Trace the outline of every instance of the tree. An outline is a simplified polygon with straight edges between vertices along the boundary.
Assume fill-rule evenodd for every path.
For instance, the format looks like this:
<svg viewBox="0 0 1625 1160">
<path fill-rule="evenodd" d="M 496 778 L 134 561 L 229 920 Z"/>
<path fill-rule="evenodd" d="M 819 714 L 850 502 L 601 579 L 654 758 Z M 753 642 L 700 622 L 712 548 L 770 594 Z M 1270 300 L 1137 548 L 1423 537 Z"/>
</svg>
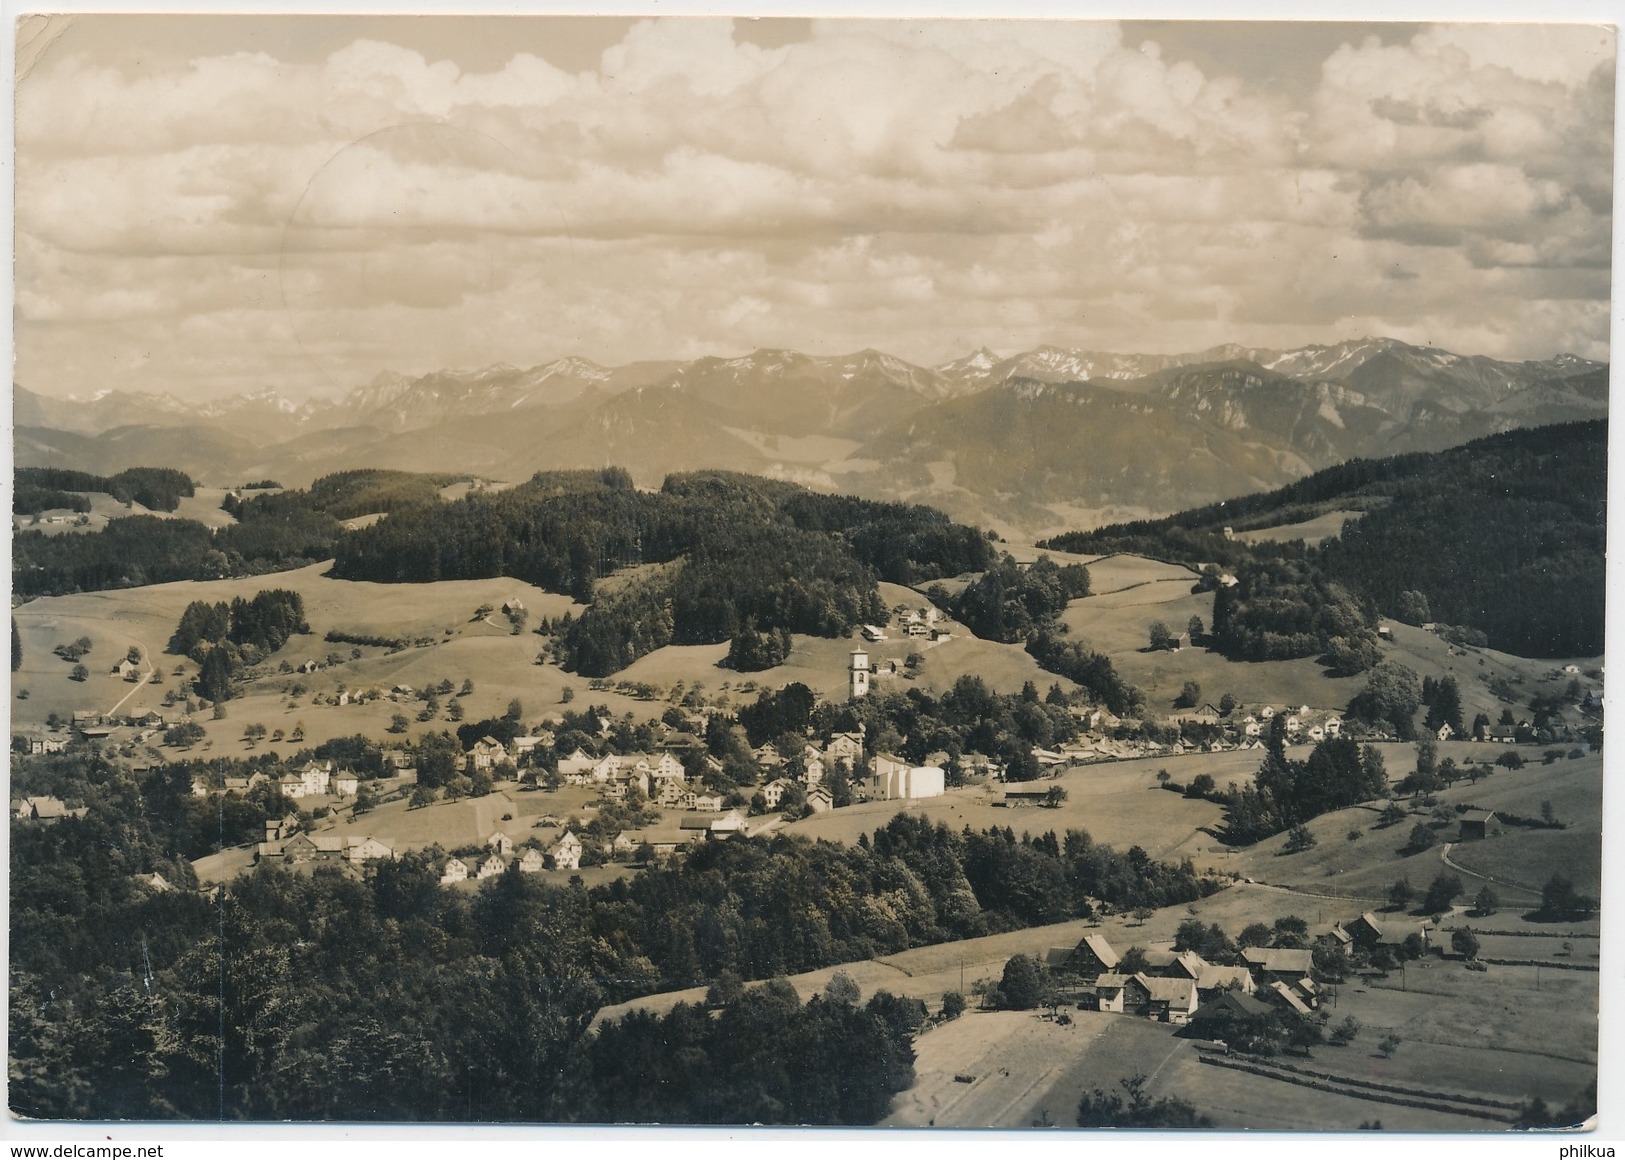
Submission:
<svg viewBox="0 0 1625 1160">
<path fill-rule="evenodd" d="M 1157 770 L 1156 779 L 1160 786 L 1165 787 L 1171 779 L 1171 774 L 1164 768 Z"/>
<path fill-rule="evenodd" d="M 1274 933 L 1268 925 L 1262 922 L 1253 922 L 1244 927 L 1235 940 L 1240 948 L 1266 948 L 1273 942 Z"/>
<path fill-rule="evenodd" d="M 1555 813 L 1552 801 L 1549 799 L 1541 800 L 1540 807 L 1540 812 L 1542 820 L 1549 826 L 1555 823 Z"/>
<path fill-rule="evenodd" d="M 1042 1003 L 1046 987 L 1043 966 L 1037 959 L 1023 954 L 1016 954 L 1006 963 L 999 988 L 1003 1007 L 1013 1010 L 1033 1010 Z"/>
<path fill-rule="evenodd" d="M 1430 883 L 1423 898 L 1422 907 L 1423 912 L 1429 914 L 1438 914 L 1449 910 L 1455 899 L 1462 893 L 1463 887 L 1460 878 L 1448 872 L 1441 872 Z"/>
<path fill-rule="evenodd" d="M 842 970 L 836 972 L 825 986 L 824 995 L 829 1001 L 855 1007 L 861 1000 L 861 989 L 846 971 Z"/>
<path fill-rule="evenodd" d="M 1173 640 L 1173 634 L 1167 625 L 1159 620 L 1151 623 L 1148 629 L 1149 643 L 1151 651 L 1158 651 L 1168 649 Z"/>
<path fill-rule="evenodd" d="M 1405 590 L 1400 593 L 1395 607 L 1396 618 L 1408 624 L 1419 626 L 1428 622 L 1432 619 L 1428 600 L 1424 593 L 1413 590 Z"/>
<path fill-rule="evenodd" d="M 1218 705 L 1220 713 L 1225 716 L 1229 716 L 1234 710 L 1237 704 L 1237 700 L 1232 693 L 1227 692 L 1221 698 Z"/>
<path fill-rule="evenodd" d="M 1388 894 L 1389 908 L 1395 910 L 1403 910 L 1410 902 L 1414 896 L 1414 891 L 1407 878 L 1401 878 L 1392 885 Z"/>
<path fill-rule="evenodd" d="M 1543 917 L 1554 918 L 1587 918 L 1596 910 L 1596 901 L 1578 893 L 1572 881 L 1560 873 L 1553 873 L 1541 889 L 1542 903 L 1538 913 Z"/>
<path fill-rule="evenodd" d="M 1499 898 L 1490 886 L 1485 886 L 1477 894 L 1474 901 L 1474 912 L 1481 916 L 1491 915 L 1497 912 L 1499 904 Z"/>
<path fill-rule="evenodd" d="M 1379 817 L 1379 824 L 1384 827 L 1389 827 L 1403 822 L 1408 815 L 1404 807 L 1397 802 L 1390 801 L 1388 805 L 1384 808 Z"/>
<path fill-rule="evenodd" d="M 1206 798 L 1216 790 L 1216 783 L 1211 775 L 1203 773 L 1195 776 L 1188 784 L 1186 790 L 1186 796 L 1192 798 Z"/>
<path fill-rule="evenodd" d="M 77 682 L 83 682 L 87 680 L 89 675 L 89 670 L 84 664 L 76 664 L 70 671 L 70 679 Z"/>
<path fill-rule="evenodd" d="M 1353 1041 L 1359 1033 L 1361 1026 L 1357 1018 L 1351 1015 L 1346 1017 L 1331 1030 L 1329 1040 L 1334 1046 L 1345 1046 Z"/>
<path fill-rule="evenodd" d="M 1451 942 L 1453 951 L 1468 961 L 1476 959 L 1480 946 L 1480 941 L 1469 928 L 1462 927 L 1452 931 Z"/>
<path fill-rule="evenodd" d="M 1316 838 L 1306 825 L 1300 824 L 1291 828 L 1282 851 L 1287 854 L 1292 854 L 1306 851 L 1316 845 Z"/>
<path fill-rule="evenodd" d="M 1185 680 L 1180 693 L 1174 702 L 1174 708 L 1194 708 L 1201 700 L 1201 686 L 1196 680 Z"/>
<path fill-rule="evenodd" d="M 1435 834 L 1432 828 L 1425 823 L 1418 822 L 1413 828 L 1404 849 L 1404 853 L 1418 853 L 1429 849 L 1435 842 Z"/>
<path fill-rule="evenodd" d="M 1365 689 L 1351 700 L 1348 708 L 1351 715 L 1372 723 L 1390 725 L 1401 740 L 1409 740 L 1415 736 L 1414 715 L 1420 703 L 1420 682 L 1416 673 L 1408 667 L 1393 661 L 1383 661 L 1370 670 Z"/>
<path fill-rule="evenodd" d="M 360 816 L 372 811 L 377 806 L 377 796 L 370 783 L 362 782 L 358 785 L 357 793 L 352 812 L 354 816 Z"/>
<path fill-rule="evenodd" d="M 513 722 L 519 722 L 523 715 L 523 707 L 521 701 L 517 698 L 513 698 L 508 705 L 505 714 L 506 719 Z"/>
<path fill-rule="evenodd" d="M 966 1001 L 960 992 L 954 991 L 943 994 L 941 1008 L 941 1016 L 945 1019 L 955 1019 L 962 1015 L 966 1007 Z"/>
<path fill-rule="evenodd" d="M 1068 798 L 1068 791 L 1060 786 L 1050 786 L 1045 795 L 1044 802 L 1045 808 L 1057 809 Z"/>
<path fill-rule="evenodd" d="M 391 722 L 388 728 L 389 732 L 395 734 L 402 734 L 406 733 L 410 725 L 409 719 L 403 714 L 399 713 L 394 713 L 391 718 Z"/>
<path fill-rule="evenodd" d="M 1190 617 L 1187 626 L 1187 631 L 1192 642 L 1194 643 L 1200 640 L 1205 634 L 1205 627 L 1202 618 L 1196 615 Z"/>
<path fill-rule="evenodd" d="M 706 996 L 706 1005 L 712 1009 L 728 1007 L 744 994 L 744 985 L 741 976 L 732 969 L 723 969 L 708 990 Z"/>
<path fill-rule="evenodd" d="M 438 792 L 434 787 L 419 782 L 414 788 L 410 796 L 408 804 L 408 809 L 418 809 L 432 804 L 437 800 Z"/>
<path fill-rule="evenodd" d="M 1524 761 L 1520 754 L 1513 750 L 1505 750 L 1496 760 L 1495 765 L 1512 770 L 1523 769 Z"/>
<path fill-rule="evenodd" d="M 1390 1058 L 1402 1041 L 1397 1035 L 1389 1034 L 1380 1040 L 1378 1044 L 1378 1050 L 1384 1058 Z"/>
</svg>

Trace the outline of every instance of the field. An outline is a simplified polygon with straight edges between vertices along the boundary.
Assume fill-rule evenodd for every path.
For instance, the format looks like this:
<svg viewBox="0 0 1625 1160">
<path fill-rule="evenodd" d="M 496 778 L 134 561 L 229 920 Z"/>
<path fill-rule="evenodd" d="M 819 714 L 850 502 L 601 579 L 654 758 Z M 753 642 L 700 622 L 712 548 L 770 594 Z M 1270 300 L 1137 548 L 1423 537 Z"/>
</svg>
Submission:
<svg viewBox="0 0 1625 1160">
<path fill-rule="evenodd" d="M 1393 1131 L 1495 1131 L 1505 1126 L 1492 1120 L 1412 1108 L 1298 1086 L 1198 1063 L 1202 1042 L 1174 1035 L 1177 1029 L 1125 1016 L 1073 1011 L 1074 1027 L 1057 1026 L 1033 1013 L 974 1011 L 917 1039 L 916 1083 L 896 1098 L 887 1126 L 1031 1127 L 1047 1112 L 1051 1124 L 1071 1125 L 1081 1093 L 1097 1087 L 1115 1091 L 1118 1081 L 1137 1072 L 1149 1076 L 1148 1095 L 1185 1097 L 1222 1128 L 1349 1129 L 1374 1118 Z M 1287 1062 L 1337 1076 L 1516 1103 L 1536 1095 L 1558 1105 L 1578 1093 L 1596 1073 L 1598 974 L 1594 971 L 1497 966 L 1476 974 L 1451 960 L 1427 959 L 1387 978 L 1343 984 L 1327 999 L 1335 1020 L 1353 1014 L 1363 1026 L 1351 1047 L 1316 1047 L 1311 1061 L 1292 1056 Z M 1177 924 L 1191 915 L 1233 933 L 1249 922 L 1296 914 L 1308 921 L 1312 937 L 1366 908 L 1359 902 L 1312 898 L 1245 882 L 1187 907 L 1162 910 L 1142 924 L 1127 916 L 1073 922 L 923 948 L 792 977 L 804 1000 L 821 991 L 838 970 L 850 975 L 866 997 L 881 989 L 922 999 L 934 1012 L 947 991 L 966 993 L 977 980 L 997 980 L 1009 955 L 1074 945 L 1085 932 L 1103 934 L 1116 949 L 1169 947 Z M 1484 956 L 1495 956 L 1503 944 L 1522 952 L 1514 957 L 1594 964 L 1595 921 L 1534 939 L 1484 932 Z M 662 1013 L 675 1003 L 702 1001 L 704 988 L 647 997 L 600 1011 L 599 1019 L 615 1018 L 636 1007 Z M 1529 929 L 1517 916 L 1505 914 L 1473 924 L 1508 932 Z M 1402 1040 L 1392 1058 L 1384 1059 L 1373 1048 L 1389 1032 Z M 1564 940 L 1575 946 L 1572 959 L 1562 954 Z"/>
<path fill-rule="evenodd" d="M 132 501 L 128 507 L 105 492 L 83 493 L 90 503 L 87 523 L 83 525 L 47 523 L 33 524 L 30 516 L 13 514 L 13 527 L 20 529 L 36 528 L 48 535 L 97 532 L 105 527 L 110 520 L 135 515 L 194 520 L 211 528 L 223 527 L 236 523 L 235 518 L 220 508 L 228 489 L 197 487 L 193 496 L 182 496 L 175 512 L 154 511 Z M 81 514 L 64 509 L 56 509 L 41 514 L 47 516 L 65 516 L 75 520 Z"/>
<path fill-rule="evenodd" d="M 1311 546 L 1317 545 L 1327 538 L 1339 535 L 1344 525 L 1351 519 L 1359 519 L 1364 513 L 1360 511 L 1344 510 L 1333 510 L 1304 521 L 1264 528 L 1235 531 L 1234 538 L 1238 541 L 1250 544 L 1265 542 L 1286 542 L 1299 539 Z"/>
</svg>

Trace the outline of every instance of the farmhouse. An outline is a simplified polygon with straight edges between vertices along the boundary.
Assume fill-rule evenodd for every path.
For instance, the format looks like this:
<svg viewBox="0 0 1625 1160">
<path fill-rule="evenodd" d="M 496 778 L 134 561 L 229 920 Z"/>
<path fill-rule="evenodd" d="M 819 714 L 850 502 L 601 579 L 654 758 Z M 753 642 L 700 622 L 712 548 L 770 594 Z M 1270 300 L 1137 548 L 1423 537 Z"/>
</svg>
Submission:
<svg viewBox="0 0 1625 1160">
<path fill-rule="evenodd" d="M 1089 934 L 1084 936 L 1072 950 L 1070 968 L 1084 978 L 1093 978 L 1115 971 L 1121 958 L 1103 935 Z"/>
<path fill-rule="evenodd" d="M 1207 1002 L 1221 994 L 1235 992 L 1250 995 L 1254 992 L 1254 983 L 1250 972 L 1246 967 L 1206 964 L 1196 982 L 1198 993 L 1203 1002 Z"/>
<path fill-rule="evenodd" d="M 1136 976 L 1145 987 L 1148 995 L 1146 1015 L 1159 1021 L 1179 1025 L 1187 1024 L 1198 1006 L 1197 984 L 1193 979 L 1177 977 L 1156 977 L 1143 975 Z"/>
<path fill-rule="evenodd" d="M 465 881 L 468 877 L 468 866 L 460 859 L 454 857 L 447 860 L 440 879 L 441 884 L 450 884 L 456 882 Z"/>
<path fill-rule="evenodd" d="M 1307 1016 L 1311 1014 L 1311 1009 L 1299 996 L 1289 984 L 1281 980 L 1276 980 L 1268 985 L 1267 992 L 1272 994 L 1282 1003 L 1297 1014 Z"/>
<path fill-rule="evenodd" d="M 544 869 L 545 863 L 543 853 L 533 847 L 526 850 L 519 860 L 518 864 L 521 873 L 538 873 Z"/>
<path fill-rule="evenodd" d="M 762 788 L 763 799 L 767 809 L 772 810 L 778 809 L 784 794 L 793 783 L 786 779 L 780 778 L 767 783 Z"/>
<path fill-rule="evenodd" d="M 1243 957 L 1256 974 L 1293 981 L 1310 975 L 1312 963 L 1312 952 L 1306 948 L 1245 948 L 1242 952 Z"/>
<path fill-rule="evenodd" d="M 574 870 L 579 869 L 583 848 L 579 839 L 571 831 L 567 830 L 547 849 L 546 856 L 551 868 L 555 870 L 565 869 Z"/>
<path fill-rule="evenodd" d="M 43 730 L 32 729 L 23 734 L 30 754 L 60 753 L 67 749 L 68 739 L 58 734 L 49 733 Z"/>
<path fill-rule="evenodd" d="M 1343 927 L 1356 946 L 1367 949 L 1378 944 L 1382 937 L 1383 931 L 1373 912 L 1367 911 Z"/>
<path fill-rule="evenodd" d="M 1191 951 L 1179 952 L 1156 950 L 1148 950 L 1144 954 L 1147 965 L 1146 974 L 1159 977 L 1198 979 L 1203 970 L 1209 966 L 1200 956 Z"/>
<path fill-rule="evenodd" d="M 1479 840 L 1502 833 L 1502 823 L 1494 811 L 1474 811 L 1461 816 L 1459 837 L 1460 841 Z"/>
<path fill-rule="evenodd" d="M 500 831 L 494 831 L 486 840 L 485 845 L 499 855 L 503 857 L 510 855 L 514 847 L 512 839 L 506 834 Z"/>
<path fill-rule="evenodd" d="M 12 803 L 13 817 L 20 821 L 54 822 L 64 818 L 84 818 L 88 812 L 88 807 L 68 808 L 59 798 L 48 796 L 24 797 Z"/>
<path fill-rule="evenodd" d="M 333 776 L 331 783 L 331 789 L 333 793 L 340 796 L 353 797 L 357 795 L 359 786 L 359 778 L 352 772 L 339 772 Z"/>
<path fill-rule="evenodd" d="M 833 797 L 828 788 L 821 785 L 810 791 L 807 796 L 807 807 L 814 814 L 822 813 L 834 808 Z"/>
<path fill-rule="evenodd" d="M 476 876 L 476 880 L 482 880 L 502 874 L 506 868 L 506 864 L 500 856 L 493 853 L 480 862 Z"/>
<path fill-rule="evenodd" d="M 624 831 L 615 838 L 613 849 L 618 854 L 635 854 L 646 845 L 655 856 L 668 856 L 697 840 L 704 841 L 704 835 L 665 827 Z"/>
<path fill-rule="evenodd" d="M 1106 973 L 1096 979 L 1094 987 L 1097 1008 L 1102 1012 L 1139 1015 L 1146 1012 L 1150 1004 L 1150 990 L 1141 976 Z"/>
<path fill-rule="evenodd" d="M 138 679 L 141 674 L 141 665 L 125 657 L 112 667 L 111 672 L 126 680 L 131 681 Z"/>
<path fill-rule="evenodd" d="M 504 745 L 491 736 L 487 735 L 475 741 L 469 752 L 469 758 L 472 768 L 476 770 L 489 771 L 496 764 L 506 759 L 507 751 Z"/>
</svg>

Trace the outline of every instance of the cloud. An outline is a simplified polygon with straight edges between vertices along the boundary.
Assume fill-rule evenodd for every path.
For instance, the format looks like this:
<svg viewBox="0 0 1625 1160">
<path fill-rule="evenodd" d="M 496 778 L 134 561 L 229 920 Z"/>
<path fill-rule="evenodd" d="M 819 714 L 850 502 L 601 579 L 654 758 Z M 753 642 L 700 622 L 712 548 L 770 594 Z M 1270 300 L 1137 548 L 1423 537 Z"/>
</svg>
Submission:
<svg viewBox="0 0 1625 1160">
<path fill-rule="evenodd" d="M 834 352 L 873 346 L 937 362 L 984 342 L 1002 349 L 1045 343 L 1169 351 L 1216 342 L 1327 342 L 1366 330 L 1417 335 L 1485 353 L 1538 357 L 1559 346 L 1606 353 L 1613 98 L 1610 30 L 1582 25 L 1427 27 L 1403 43 L 1349 42 L 1327 55 L 1312 93 L 1259 76 L 1214 75 L 1150 42 L 1129 44 L 1111 22 L 814 20 L 805 39 L 766 48 L 740 40 L 727 19 L 639 20 L 588 72 L 570 73 L 529 52 L 482 72 L 389 41 L 385 24 L 320 59 L 279 59 L 267 50 L 133 64 L 89 49 L 50 54 L 17 89 L 18 380 L 47 391 L 146 381 L 208 394 L 261 375 L 293 391 L 367 381 L 378 369 L 535 362 L 572 350 L 612 362 L 783 345 Z M 170 345 L 134 358 L 132 325 Z"/>
</svg>

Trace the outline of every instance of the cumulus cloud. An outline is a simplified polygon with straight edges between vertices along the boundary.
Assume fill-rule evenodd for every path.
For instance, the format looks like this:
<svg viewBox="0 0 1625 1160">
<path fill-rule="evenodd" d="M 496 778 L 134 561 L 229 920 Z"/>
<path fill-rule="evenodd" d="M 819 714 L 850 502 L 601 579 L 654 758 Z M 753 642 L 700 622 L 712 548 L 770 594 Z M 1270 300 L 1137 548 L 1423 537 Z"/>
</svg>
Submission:
<svg viewBox="0 0 1625 1160">
<path fill-rule="evenodd" d="M 1611 31 L 1587 26 L 1434 26 L 1394 43 L 1372 36 L 1329 52 L 1312 89 L 1205 69 L 1108 22 L 812 21 L 806 39 L 767 48 L 742 40 L 728 19 L 639 20 L 586 71 L 568 71 L 529 51 L 479 72 L 373 33 L 311 60 L 259 51 L 144 60 L 91 48 L 53 50 L 17 88 L 17 321 L 19 382 L 47 392 L 144 385 L 206 394 L 270 384 L 295 392 L 364 382 L 379 370 L 537 362 L 573 350 L 611 363 L 784 345 L 825 352 L 874 346 L 929 363 L 983 344 L 1006 350 L 1043 343 L 1167 351 L 1227 340 L 1293 345 L 1379 331 L 1502 356 L 1541 357 L 1563 348 L 1606 358 L 1613 99 Z"/>
</svg>

